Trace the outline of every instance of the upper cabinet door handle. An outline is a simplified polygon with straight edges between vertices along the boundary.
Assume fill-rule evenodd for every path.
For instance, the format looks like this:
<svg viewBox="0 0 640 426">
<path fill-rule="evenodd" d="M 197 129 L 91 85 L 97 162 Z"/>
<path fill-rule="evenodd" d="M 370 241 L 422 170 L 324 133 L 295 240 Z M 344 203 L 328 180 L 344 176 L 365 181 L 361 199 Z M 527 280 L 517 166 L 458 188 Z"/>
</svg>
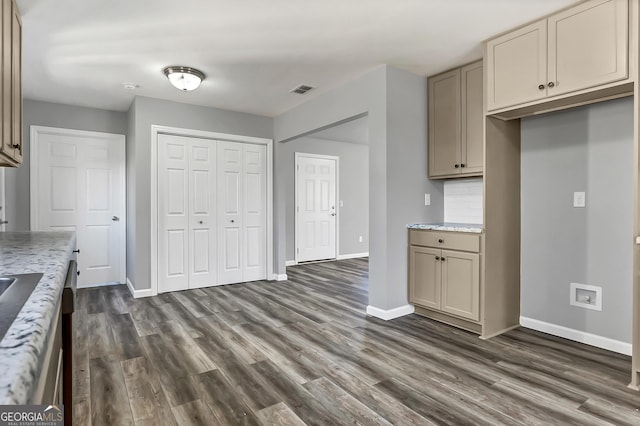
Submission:
<svg viewBox="0 0 640 426">
<path fill-rule="evenodd" d="M 111 220 L 115 222 L 121 221 L 119 220 L 121 219 L 117 216 L 113 216 Z"/>
</svg>

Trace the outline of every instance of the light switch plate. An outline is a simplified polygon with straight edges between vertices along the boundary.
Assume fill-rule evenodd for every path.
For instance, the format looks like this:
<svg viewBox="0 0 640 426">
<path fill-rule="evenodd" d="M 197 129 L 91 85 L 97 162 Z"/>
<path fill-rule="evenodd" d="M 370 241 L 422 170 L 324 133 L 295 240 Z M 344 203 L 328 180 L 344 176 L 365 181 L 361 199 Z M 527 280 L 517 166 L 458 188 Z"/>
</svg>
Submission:
<svg viewBox="0 0 640 426">
<path fill-rule="evenodd" d="M 573 207 L 576 207 L 581 208 L 586 206 L 586 196 L 585 192 L 574 192 L 573 203 Z"/>
<path fill-rule="evenodd" d="M 425 196 L 424 200 L 425 206 L 430 206 L 431 202 L 430 198 L 430 194 L 425 194 Z"/>
<path fill-rule="evenodd" d="M 344 207 L 344 203 L 343 200 L 340 200 L 339 205 L 340 207 Z"/>
</svg>

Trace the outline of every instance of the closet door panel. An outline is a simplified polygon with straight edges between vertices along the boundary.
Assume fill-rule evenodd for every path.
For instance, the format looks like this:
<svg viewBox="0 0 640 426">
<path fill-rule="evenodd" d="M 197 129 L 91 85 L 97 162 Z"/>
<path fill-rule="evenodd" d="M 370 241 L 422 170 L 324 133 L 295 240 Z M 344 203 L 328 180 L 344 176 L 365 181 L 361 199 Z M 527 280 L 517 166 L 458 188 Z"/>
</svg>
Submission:
<svg viewBox="0 0 640 426">
<path fill-rule="evenodd" d="M 190 238 L 189 267 L 190 265 L 189 288 L 196 288 L 217 285 L 217 252 L 215 235 L 216 231 L 216 216 L 215 211 L 217 190 L 216 185 L 216 141 L 192 138 L 189 145 L 189 174 Z"/>
<path fill-rule="evenodd" d="M 188 139 L 179 137 L 166 135 L 160 135 L 158 141 L 158 176 L 159 180 L 158 207 L 158 292 L 176 291 L 189 289 L 189 247 L 188 182 Z"/>
<path fill-rule="evenodd" d="M 243 200 L 244 243 L 243 258 L 243 265 L 244 281 L 250 281 L 266 279 L 266 161 L 266 147 L 262 145 L 255 145 L 245 144 L 243 148 L 243 179 L 244 183 Z"/>
<path fill-rule="evenodd" d="M 218 248 L 220 261 L 218 267 L 218 284 L 234 283 L 243 281 L 242 259 L 243 247 L 242 235 L 243 225 L 242 168 L 243 144 L 231 142 L 217 142 L 217 149 L 218 213 Z"/>
</svg>

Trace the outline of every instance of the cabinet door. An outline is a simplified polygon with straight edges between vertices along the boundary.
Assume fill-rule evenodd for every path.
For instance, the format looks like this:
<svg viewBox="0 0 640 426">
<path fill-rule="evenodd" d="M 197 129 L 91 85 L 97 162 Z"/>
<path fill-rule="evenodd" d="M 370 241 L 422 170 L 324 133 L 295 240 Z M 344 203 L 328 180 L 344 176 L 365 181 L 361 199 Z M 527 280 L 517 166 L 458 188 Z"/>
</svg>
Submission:
<svg viewBox="0 0 640 426">
<path fill-rule="evenodd" d="M 462 90 L 461 89 L 462 107 L 461 173 L 478 173 L 483 171 L 483 146 L 484 128 L 483 123 L 484 117 L 483 106 L 484 108 L 483 91 L 483 68 L 482 61 L 465 66 L 461 70 L 461 78 Z"/>
<path fill-rule="evenodd" d="M 487 42 L 486 48 L 487 78 L 487 105 L 489 111 L 537 100 L 547 96 L 546 84 L 547 80 L 547 37 L 546 20 L 542 20 Z"/>
<path fill-rule="evenodd" d="M 0 21 L 1 28 L 0 33 L 2 40 L 0 44 L 1 51 L 0 56 L 1 66 L 0 70 L 1 74 L 0 107 L 1 128 L 0 130 L 1 134 L 0 151 L 12 160 L 14 156 L 14 151 L 12 137 L 12 86 L 11 82 L 12 76 L 12 43 L 11 45 L 13 11 L 12 10 L 12 1 L 3 1 L 0 7 L 1 18 Z"/>
<path fill-rule="evenodd" d="M 480 304 L 479 297 L 480 292 L 479 283 L 479 255 L 477 254 L 443 250 L 441 262 L 442 266 L 442 289 L 441 310 L 454 315 L 471 320 L 478 321 Z"/>
<path fill-rule="evenodd" d="M 628 76 L 628 0 L 592 0 L 548 18 L 548 77 L 553 86 L 548 89 L 548 95 L 552 96 L 624 79 Z"/>
<path fill-rule="evenodd" d="M 459 165 L 461 154 L 461 104 L 460 81 L 460 68 L 431 78 L 428 82 L 428 94 L 429 104 L 428 111 L 429 133 L 429 176 L 432 177 L 460 173 Z"/>
<path fill-rule="evenodd" d="M 14 159 L 18 164 L 22 164 L 23 154 L 22 117 L 22 84 L 21 80 L 22 70 L 22 25 L 18 9 L 14 0 L 12 10 L 12 47 L 11 54 L 12 58 L 11 63 L 12 68 L 11 72 L 12 84 L 11 94 L 12 112 L 11 130 L 12 135 L 11 139 L 14 147 Z"/>
<path fill-rule="evenodd" d="M 441 289 L 441 271 L 440 250 L 423 247 L 410 246 L 410 256 L 409 263 L 410 267 L 409 276 L 409 296 L 410 302 L 423 307 L 435 309 L 440 309 Z"/>
</svg>

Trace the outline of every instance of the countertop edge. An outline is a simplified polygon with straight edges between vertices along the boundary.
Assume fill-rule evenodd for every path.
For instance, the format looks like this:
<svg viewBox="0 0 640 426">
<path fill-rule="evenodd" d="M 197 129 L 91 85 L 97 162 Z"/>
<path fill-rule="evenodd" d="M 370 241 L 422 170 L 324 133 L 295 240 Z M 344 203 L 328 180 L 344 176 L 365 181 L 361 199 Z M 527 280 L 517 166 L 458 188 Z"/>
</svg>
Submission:
<svg viewBox="0 0 640 426">
<path fill-rule="evenodd" d="M 55 312 L 61 298 L 69 262 L 72 257 L 76 242 L 76 234 L 67 232 L 65 237 L 62 232 L 54 237 L 55 232 L 47 233 L 53 239 L 59 239 L 60 246 L 51 248 L 44 253 L 17 253 L 26 259 L 15 260 L 10 267 L 5 266 L 0 270 L 1 274 L 11 274 L 37 272 L 43 273 L 43 276 L 5 335 L 0 342 L 0 404 L 7 405 L 26 404 L 31 402 L 35 385 L 39 376 L 42 360 L 42 351 L 45 350 L 48 339 L 48 334 L 55 316 Z M 29 256 L 37 258 L 29 260 Z"/>
</svg>

